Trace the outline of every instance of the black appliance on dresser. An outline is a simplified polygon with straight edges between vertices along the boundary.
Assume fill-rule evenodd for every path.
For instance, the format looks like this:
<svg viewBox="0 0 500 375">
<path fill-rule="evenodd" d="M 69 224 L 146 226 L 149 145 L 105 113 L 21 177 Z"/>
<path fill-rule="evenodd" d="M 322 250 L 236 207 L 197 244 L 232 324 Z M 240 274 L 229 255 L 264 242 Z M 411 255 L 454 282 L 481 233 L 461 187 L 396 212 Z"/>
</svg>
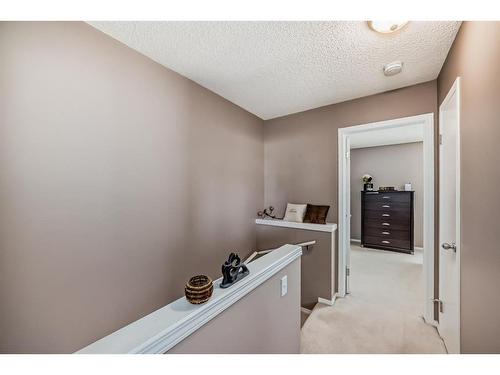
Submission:
<svg viewBox="0 0 500 375">
<path fill-rule="evenodd" d="M 388 250 L 413 254 L 414 250 L 414 191 L 361 191 L 361 245 L 365 247 Z"/>
</svg>

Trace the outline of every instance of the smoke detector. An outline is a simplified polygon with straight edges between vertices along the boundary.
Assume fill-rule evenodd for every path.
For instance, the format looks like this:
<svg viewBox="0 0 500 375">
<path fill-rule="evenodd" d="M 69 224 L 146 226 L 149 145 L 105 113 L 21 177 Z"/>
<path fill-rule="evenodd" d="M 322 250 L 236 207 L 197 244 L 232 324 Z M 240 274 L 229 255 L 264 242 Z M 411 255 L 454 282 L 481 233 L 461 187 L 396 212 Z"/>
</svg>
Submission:
<svg viewBox="0 0 500 375">
<path fill-rule="evenodd" d="M 384 65 L 383 70 L 385 76 L 392 76 L 397 74 L 401 72 L 403 67 L 403 62 L 399 61 L 395 61 Z"/>
<path fill-rule="evenodd" d="M 401 29 L 406 25 L 407 25 L 409 21 L 405 20 L 403 20 L 398 21 L 367 21 L 368 25 L 373 31 L 384 34 L 388 34 L 393 33 Z"/>
</svg>

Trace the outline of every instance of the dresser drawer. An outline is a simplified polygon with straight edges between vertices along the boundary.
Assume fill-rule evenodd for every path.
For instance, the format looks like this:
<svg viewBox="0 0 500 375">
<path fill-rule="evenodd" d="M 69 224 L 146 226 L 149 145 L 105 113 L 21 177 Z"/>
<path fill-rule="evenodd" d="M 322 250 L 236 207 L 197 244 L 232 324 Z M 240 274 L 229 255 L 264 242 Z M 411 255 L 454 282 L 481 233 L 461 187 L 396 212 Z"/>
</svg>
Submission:
<svg viewBox="0 0 500 375">
<path fill-rule="evenodd" d="M 385 193 L 380 192 L 372 194 L 365 194 L 365 202 L 393 202 L 406 203 L 410 203 L 411 198 L 410 194 L 399 192 L 387 192 Z"/>
<path fill-rule="evenodd" d="M 396 220 L 393 218 L 384 218 L 380 217 L 375 219 L 367 218 L 364 220 L 364 226 L 365 230 L 368 228 L 388 229 L 399 230 L 410 230 L 410 222 L 408 219 Z"/>
<path fill-rule="evenodd" d="M 410 210 L 410 203 L 402 202 L 394 202 L 376 201 L 372 201 L 370 202 L 365 202 L 365 209 L 368 210 L 374 210 L 395 211 L 399 211 L 408 213 Z"/>
<path fill-rule="evenodd" d="M 392 240 L 404 240 L 411 241 L 411 234 L 408 229 L 396 230 L 395 229 L 379 228 L 368 227 L 364 229 L 364 236 L 371 237 L 379 237 L 379 238 L 391 241 Z"/>
<path fill-rule="evenodd" d="M 383 247 L 388 247 L 399 248 L 409 250 L 411 251 L 410 240 L 391 239 L 387 239 L 379 237 L 365 236 L 363 244 L 366 247 L 370 247 L 370 245 L 378 246 Z"/>
<path fill-rule="evenodd" d="M 409 212 L 401 211 L 394 211 L 388 210 L 384 211 L 380 210 L 365 210 L 364 215 L 365 213 L 365 219 L 376 219 L 380 220 L 389 221 L 388 220 L 394 223 L 398 222 L 403 224 L 404 222 L 409 223 L 410 221 L 410 217 Z"/>
</svg>

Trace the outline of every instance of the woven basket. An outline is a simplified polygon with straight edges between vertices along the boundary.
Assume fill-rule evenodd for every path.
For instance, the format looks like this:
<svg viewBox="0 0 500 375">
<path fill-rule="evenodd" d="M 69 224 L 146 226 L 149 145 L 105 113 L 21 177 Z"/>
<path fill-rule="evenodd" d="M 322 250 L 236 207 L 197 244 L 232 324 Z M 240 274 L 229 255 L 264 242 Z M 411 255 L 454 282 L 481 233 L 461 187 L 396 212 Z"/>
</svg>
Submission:
<svg viewBox="0 0 500 375">
<path fill-rule="evenodd" d="M 185 287 L 185 294 L 186 298 L 190 303 L 195 304 L 201 304 L 209 300 L 212 295 L 213 291 L 213 284 L 211 278 L 207 276 L 203 275 L 198 275 L 191 278 L 188 282 Z"/>
</svg>

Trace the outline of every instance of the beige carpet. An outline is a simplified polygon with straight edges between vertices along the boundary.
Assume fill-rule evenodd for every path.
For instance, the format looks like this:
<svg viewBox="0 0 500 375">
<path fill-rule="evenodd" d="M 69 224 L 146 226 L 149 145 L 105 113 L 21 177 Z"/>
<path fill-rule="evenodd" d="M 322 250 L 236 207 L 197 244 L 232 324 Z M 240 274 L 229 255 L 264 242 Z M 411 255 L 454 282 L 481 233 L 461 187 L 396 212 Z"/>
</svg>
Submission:
<svg viewBox="0 0 500 375">
<path fill-rule="evenodd" d="M 435 328 L 425 323 L 421 317 L 423 309 L 423 276 L 422 253 L 417 251 L 412 255 L 362 248 L 353 244 L 351 254 L 351 293 L 344 298 L 337 299 L 333 307 L 317 304 L 303 326 L 301 334 L 301 353 L 446 353 L 445 347 Z"/>
</svg>

